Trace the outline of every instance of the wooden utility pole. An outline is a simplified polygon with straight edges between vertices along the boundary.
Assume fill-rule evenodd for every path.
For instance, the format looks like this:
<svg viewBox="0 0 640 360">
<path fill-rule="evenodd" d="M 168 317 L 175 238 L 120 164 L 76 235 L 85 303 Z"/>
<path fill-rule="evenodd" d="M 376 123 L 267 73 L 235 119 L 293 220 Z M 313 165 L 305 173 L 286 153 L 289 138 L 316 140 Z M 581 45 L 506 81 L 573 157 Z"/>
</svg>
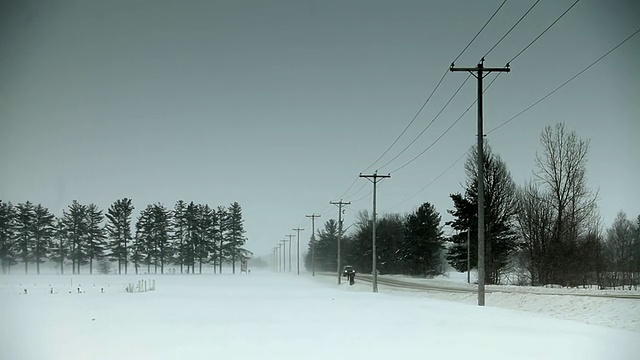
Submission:
<svg viewBox="0 0 640 360">
<path fill-rule="evenodd" d="M 492 72 L 510 72 L 509 64 L 502 68 L 487 68 L 483 67 L 484 59 L 483 57 L 480 62 L 476 67 L 470 68 L 458 68 L 452 63 L 450 67 L 450 72 L 461 71 L 469 72 L 478 79 L 477 92 L 477 104 L 478 108 L 477 123 L 477 177 L 478 199 L 478 306 L 485 306 L 485 226 L 484 203 L 484 157 L 483 140 L 484 136 L 483 123 L 483 77 Z"/>
<path fill-rule="evenodd" d="M 338 284 L 341 284 L 341 276 L 342 278 L 341 269 L 341 243 L 343 224 L 342 216 L 343 212 L 342 206 L 352 204 L 349 202 L 343 202 L 342 199 L 338 202 L 331 201 L 330 204 L 338 205 L 339 211 L 338 233 L 337 244 L 337 266 Z"/>
<path fill-rule="evenodd" d="M 296 235 L 290 234 L 288 234 L 284 236 L 286 236 L 290 239 L 288 239 L 289 245 L 289 272 L 293 271 L 292 270 L 292 262 L 291 260 L 292 252 L 291 250 L 292 242 L 291 238 L 295 236 Z"/>
<path fill-rule="evenodd" d="M 377 260 L 376 249 L 376 194 L 377 182 L 381 179 L 386 178 L 390 178 L 390 174 L 384 175 L 378 175 L 377 170 L 373 173 L 375 174 L 367 175 L 360 174 L 359 177 L 363 177 L 366 178 L 373 183 L 373 212 L 372 235 L 372 265 L 373 287 L 373 292 L 376 293 L 378 292 L 377 279 L 377 269 L 376 264 Z"/>
<path fill-rule="evenodd" d="M 299 240 L 300 231 L 302 231 L 305 229 L 303 228 L 295 228 L 291 230 L 297 231 L 297 275 L 300 275 L 300 245 Z"/>
<path fill-rule="evenodd" d="M 315 219 L 321 217 L 321 215 L 317 214 L 313 214 L 311 215 L 305 215 L 305 217 L 307 217 L 311 218 L 312 222 L 312 232 L 311 237 L 312 259 L 312 276 L 315 276 Z"/>
</svg>

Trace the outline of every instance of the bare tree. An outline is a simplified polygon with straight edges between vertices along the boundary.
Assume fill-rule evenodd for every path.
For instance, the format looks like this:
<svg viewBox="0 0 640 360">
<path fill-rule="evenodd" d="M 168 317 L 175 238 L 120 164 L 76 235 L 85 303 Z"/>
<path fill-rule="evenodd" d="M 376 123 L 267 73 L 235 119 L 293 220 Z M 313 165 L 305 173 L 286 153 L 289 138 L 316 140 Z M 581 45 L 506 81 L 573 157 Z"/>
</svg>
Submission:
<svg viewBox="0 0 640 360">
<path fill-rule="evenodd" d="M 625 285 L 632 286 L 634 265 L 634 239 L 636 230 L 633 223 L 627 217 L 626 213 L 619 211 L 611 227 L 607 231 L 607 254 L 609 255 L 611 268 L 610 270 L 615 280 L 620 280 L 620 282 L 616 281 L 612 284 L 614 287 L 619 285 L 624 287 Z"/>
<path fill-rule="evenodd" d="M 583 240 L 590 230 L 589 224 L 597 218 L 597 209 L 596 205 L 597 193 L 590 190 L 587 185 L 587 174 L 586 167 L 589 148 L 589 141 L 580 139 L 574 131 L 568 131 L 562 122 L 553 126 L 546 126 L 541 135 L 542 152 L 536 155 L 536 165 L 537 169 L 534 173 L 536 181 L 543 187 L 545 201 L 551 208 L 553 212 L 553 222 L 549 246 L 546 250 L 546 264 L 548 275 L 548 281 L 565 285 L 570 285 L 578 281 L 580 274 L 576 272 L 582 260 L 577 254 Z"/>
</svg>

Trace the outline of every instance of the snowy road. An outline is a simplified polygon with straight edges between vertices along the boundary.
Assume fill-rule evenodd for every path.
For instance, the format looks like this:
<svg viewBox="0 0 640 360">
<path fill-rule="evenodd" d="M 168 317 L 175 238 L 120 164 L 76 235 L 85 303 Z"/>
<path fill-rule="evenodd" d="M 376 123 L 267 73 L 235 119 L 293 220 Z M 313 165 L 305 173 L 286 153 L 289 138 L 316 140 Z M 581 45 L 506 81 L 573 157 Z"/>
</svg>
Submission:
<svg viewBox="0 0 640 360">
<path fill-rule="evenodd" d="M 558 289 L 553 289 L 530 287 L 500 286 L 492 286 L 490 285 L 486 287 L 486 293 L 513 293 L 524 294 L 547 295 L 582 296 L 640 300 L 640 293 L 617 293 L 597 291 L 592 290 L 583 292 L 573 290 L 569 291 Z M 378 276 L 378 283 L 384 285 L 408 289 L 431 291 L 436 291 L 458 293 L 477 293 L 477 285 L 459 284 L 453 283 L 449 284 L 437 283 L 430 283 L 429 280 L 421 279 L 414 281 L 382 276 Z M 368 274 L 358 274 L 357 279 L 367 282 L 372 282 L 372 275 Z"/>
</svg>

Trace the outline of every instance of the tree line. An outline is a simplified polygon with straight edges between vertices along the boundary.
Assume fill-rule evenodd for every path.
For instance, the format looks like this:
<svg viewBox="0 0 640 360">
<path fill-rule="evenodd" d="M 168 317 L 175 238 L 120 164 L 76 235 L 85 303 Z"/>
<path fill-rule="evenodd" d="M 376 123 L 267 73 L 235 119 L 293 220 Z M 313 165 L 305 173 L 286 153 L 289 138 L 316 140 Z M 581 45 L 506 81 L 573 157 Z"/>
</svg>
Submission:
<svg viewBox="0 0 640 360">
<path fill-rule="evenodd" d="M 611 226 L 604 230 L 597 206 L 598 192 L 587 187 L 587 159 L 590 142 L 582 139 L 561 123 L 545 128 L 540 137 L 541 150 L 536 153 L 533 177 L 520 186 L 514 182 L 504 160 L 486 142 L 484 147 L 485 251 L 485 282 L 490 285 L 505 282 L 534 285 L 558 284 L 563 286 L 596 285 L 602 288 L 617 287 L 637 287 L 640 283 L 640 215 L 633 221 L 623 212 L 619 213 Z M 446 223 L 455 231 L 449 236 L 443 235 L 440 215 L 428 201 L 410 214 L 384 214 L 377 223 L 377 268 L 381 273 L 429 276 L 443 273 L 447 263 L 459 271 L 467 271 L 467 253 L 469 253 L 471 269 L 477 268 L 477 215 L 478 211 L 477 148 L 472 148 L 465 164 L 466 181 L 463 192 L 450 194 L 453 208 L 446 210 L 454 219 Z M 368 273 L 372 268 L 371 250 L 372 222 L 366 212 L 360 212 L 351 233 L 342 235 L 343 253 L 342 264 L 348 263 L 360 271 Z M 317 233 L 310 245 L 304 264 L 310 269 L 314 264 L 312 254 L 315 250 L 315 267 L 321 271 L 335 271 L 337 266 L 337 237 L 340 226 L 332 218 Z"/>
<path fill-rule="evenodd" d="M 234 274 L 236 261 L 250 258 L 251 253 L 243 247 L 246 242 L 241 205 L 235 202 L 226 207 L 220 206 L 213 208 L 205 204 L 188 203 L 178 200 L 172 210 L 159 203 L 147 205 L 139 214 L 132 230 L 132 215 L 134 208 L 131 199 L 124 198 L 116 201 L 104 212 L 94 204 L 83 205 L 74 200 L 63 212 L 62 217 L 56 217 L 45 207 L 28 202 L 16 204 L 0 200 L 0 261 L 3 274 L 10 273 L 13 266 L 23 262 L 25 274 L 29 274 L 29 266 L 35 264 L 36 274 L 40 274 L 40 266 L 46 259 L 59 264 L 60 273 L 64 273 L 65 265 L 71 263 L 73 274 L 80 274 L 82 266 L 89 265 L 89 274 L 93 273 L 95 265 L 102 267 L 101 272 L 108 272 L 111 262 L 117 263 L 117 274 L 128 274 L 130 264 L 137 275 L 141 267 L 146 266 L 146 271 L 163 274 L 167 264 L 180 266 L 180 273 L 202 273 L 202 264 L 213 264 L 214 272 L 222 272 L 223 263 L 231 263 Z"/>
</svg>

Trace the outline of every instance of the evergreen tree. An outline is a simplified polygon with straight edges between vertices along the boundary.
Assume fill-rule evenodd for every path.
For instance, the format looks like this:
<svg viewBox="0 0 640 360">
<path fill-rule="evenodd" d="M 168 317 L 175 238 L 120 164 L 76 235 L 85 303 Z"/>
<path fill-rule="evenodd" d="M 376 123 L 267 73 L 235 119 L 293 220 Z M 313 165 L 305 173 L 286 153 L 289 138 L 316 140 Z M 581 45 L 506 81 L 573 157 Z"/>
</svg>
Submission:
<svg viewBox="0 0 640 360">
<path fill-rule="evenodd" d="M 199 266 L 199 273 L 202 273 L 202 263 L 208 261 L 211 251 L 215 251 L 215 245 L 216 221 L 217 217 L 214 210 L 207 205 L 198 205 L 198 242 L 195 252 L 195 255 L 198 260 Z"/>
<path fill-rule="evenodd" d="M 400 252 L 404 243 L 405 229 L 405 225 L 403 216 L 396 214 L 386 214 L 378 220 L 376 230 L 377 264 L 376 268 L 380 273 L 393 274 L 398 274 L 403 273 L 402 267 L 400 261 Z"/>
<path fill-rule="evenodd" d="M 242 248 L 246 241 L 244 235 L 245 231 L 244 229 L 241 206 L 237 202 L 233 202 L 228 209 L 227 232 L 227 244 L 231 258 L 232 266 L 232 273 L 235 273 L 235 266 L 236 260 L 240 260 L 242 254 L 246 253 L 246 250 Z"/>
<path fill-rule="evenodd" d="M 134 209 L 131 199 L 124 198 L 113 203 L 108 210 L 106 217 L 108 219 L 107 230 L 110 241 L 110 247 L 112 260 L 118 261 L 118 274 L 122 274 L 122 269 L 124 266 L 124 273 L 127 274 L 128 253 L 129 253 L 128 245 L 132 238 L 131 231 L 131 216 Z"/>
<path fill-rule="evenodd" d="M 218 259 L 217 261 L 219 269 L 219 273 L 222 273 L 223 264 L 225 260 L 229 258 L 229 252 L 228 248 L 225 244 L 228 233 L 229 218 L 229 214 L 225 207 L 221 206 L 218 206 L 216 211 L 218 224 L 218 228 L 217 235 L 218 239 L 217 244 Z"/>
<path fill-rule="evenodd" d="M 198 206 L 192 201 L 187 206 L 185 212 L 186 233 L 185 234 L 184 255 L 185 263 L 189 272 L 192 274 L 195 272 L 196 249 L 198 248 L 200 240 L 199 237 L 200 234 L 198 230 Z"/>
<path fill-rule="evenodd" d="M 354 224 L 355 230 L 354 232 L 345 243 L 344 249 L 346 256 L 346 261 L 345 265 L 353 265 L 357 272 L 368 273 L 372 273 L 372 220 L 367 211 L 360 211 Z"/>
<path fill-rule="evenodd" d="M 186 250 L 185 245 L 186 229 L 187 227 L 185 214 L 187 205 L 182 199 L 176 202 L 172 215 L 172 226 L 173 230 L 172 234 L 173 244 L 174 261 L 180 265 L 180 272 L 182 275 Z"/>
<path fill-rule="evenodd" d="M 60 273 L 64 275 L 64 263 L 65 259 L 69 256 L 69 248 L 67 238 L 66 229 L 62 218 L 57 218 L 54 220 L 53 237 L 53 243 L 51 247 L 49 256 L 51 260 L 60 263 Z"/>
<path fill-rule="evenodd" d="M 444 248 L 444 241 L 440 215 L 432 204 L 428 203 L 424 203 L 413 213 L 408 216 L 406 220 L 405 235 L 405 240 L 399 252 L 400 262 L 405 273 L 412 275 L 432 276 L 441 274 L 443 271 L 441 264 L 442 252 Z"/>
<path fill-rule="evenodd" d="M 337 250 L 338 228 L 338 222 L 334 219 L 330 219 L 324 223 L 324 230 L 319 230 L 316 238 L 315 251 L 315 262 L 317 271 L 336 271 L 337 267 Z"/>
<path fill-rule="evenodd" d="M 33 208 L 33 242 L 31 246 L 32 258 L 36 264 L 37 274 L 40 274 L 40 264 L 43 263 L 49 252 L 52 245 L 52 241 L 55 229 L 54 224 L 55 216 L 51 214 L 47 208 L 45 208 L 40 204 L 39 204 Z"/>
<path fill-rule="evenodd" d="M 86 247 L 86 240 L 88 235 L 87 216 L 87 206 L 79 204 L 75 199 L 67 210 L 63 211 L 63 216 L 62 220 L 64 225 L 65 231 L 64 230 L 70 249 L 69 256 L 72 260 L 73 274 L 80 273 L 80 266 L 86 263 L 87 258 Z"/>
<path fill-rule="evenodd" d="M 485 282 L 489 284 L 498 284 L 502 274 L 509 261 L 510 257 L 518 247 L 518 239 L 515 232 L 515 225 L 517 206 L 516 187 L 504 162 L 499 155 L 493 154 L 489 145 L 485 143 L 484 152 L 484 177 L 485 241 Z M 461 260 L 466 258 L 467 251 L 465 234 L 470 227 L 477 230 L 477 208 L 478 200 L 477 167 L 477 152 L 474 148 L 468 158 L 465 167 L 467 178 L 466 188 L 464 197 L 459 194 L 451 195 L 455 209 L 449 212 L 456 218 L 449 223 L 454 229 L 464 233 L 450 239 L 456 244 L 450 248 L 448 258 L 453 266 L 460 270 Z M 477 266 L 477 250 L 474 264 L 472 258 L 472 266 Z"/>
<path fill-rule="evenodd" d="M 2 268 L 2 273 L 5 274 L 10 272 L 10 267 L 16 264 L 16 255 L 15 232 L 16 210 L 10 202 L 4 202 L 0 199 L 0 261 Z"/>
<path fill-rule="evenodd" d="M 17 256 L 23 261 L 25 268 L 25 274 L 28 274 L 28 264 L 33 260 L 33 255 L 31 251 L 32 245 L 33 231 L 35 219 L 34 208 L 33 204 L 28 201 L 25 203 L 19 203 L 16 208 L 17 212 L 15 234 L 17 241 L 16 243 L 17 247 Z"/>
<path fill-rule="evenodd" d="M 163 205 L 158 203 L 154 205 L 152 209 L 153 219 L 153 233 L 156 252 L 156 260 L 155 264 L 157 273 L 158 260 L 159 261 L 160 273 L 164 275 L 164 269 L 165 261 L 168 255 L 170 247 L 170 234 L 171 230 L 170 213 L 168 209 Z"/>
<path fill-rule="evenodd" d="M 104 255 L 106 244 L 106 237 L 105 230 L 102 226 L 104 216 L 101 210 L 94 204 L 90 204 L 87 208 L 87 229 L 86 250 L 86 254 L 89 259 L 90 270 L 90 274 L 92 274 L 93 268 L 93 260 L 99 261 Z"/>
</svg>

